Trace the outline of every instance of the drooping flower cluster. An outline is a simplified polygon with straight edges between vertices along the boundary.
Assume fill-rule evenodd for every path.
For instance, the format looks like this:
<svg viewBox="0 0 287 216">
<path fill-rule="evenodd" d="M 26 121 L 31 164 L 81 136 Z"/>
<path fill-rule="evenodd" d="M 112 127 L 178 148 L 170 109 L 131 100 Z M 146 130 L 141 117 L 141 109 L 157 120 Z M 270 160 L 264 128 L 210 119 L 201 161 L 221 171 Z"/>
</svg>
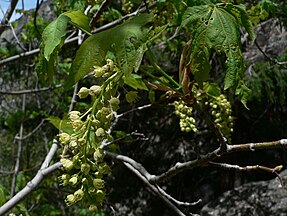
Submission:
<svg viewBox="0 0 287 216">
<path fill-rule="evenodd" d="M 225 95 L 222 94 L 217 97 L 209 97 L 207 102 L 205 102 L 205 105 L 209 107 L 210 112 L 213 117 L 214 122 L 217 127 L 219 128 L 223 135 L 223 136 L 227 138 L 229 142 L 230 142 L 232 131 L 233 133 L 233 128 L 234 122 L 233 124 L 234 119 L 231 114 L 232 114 L 232 111 L 230 102 L 226 99 Z"/>
<path fill-rule="evenodd" d="M 193 107 L 187 105 L 183 100 L 179 100 L 181 101 L 175 101 L 173 104 L 175 108 L 176 112 L 175 110 L 176 115 L 180 118 L 180 125 L 181 131 L 186 132 L 192 132 L 190 131 L 196 132 L 198 131 L 195 125 L 195 120 L 192 116 Z"/>
<path fill-rule="evenodd" d="M 82 200 L 86 204 L 88 205 L 91 211 L 95 211 L 103 202 L 105 198 L 105 182 L 103 179 L 106 174 L 110 173 L 110 167 L 104 160 L 104 151 L 100 147 L 103 142 L 110 141 L 112 140 L 109 130 L 112 124 L 114 117 L 114 112 L 118 110 L 120 102 L 118 98 L 114 96 L 116 92 L 112 86 L 114 81 L 117 81 L 117 75 L 114 69 L 113 63 L 111 60 L 107 60 L 107 64 L 100 68 L 97 68 L 95 72 L 95 76 L 98 76 L 100 72 L 102 76 L 108 72 L 110 76 L 100 85 L 95 85 L 89 88 L 83 87 L 79 90 L 78 95 L 81 98 L 91 96 L 93 102 L 92 107 L 83 114 L 78 111 L 72 111 L 68 114 L 69 120 L 68 124 L 72 127 L 72 133 L 63 132 L 58 135 L 60 143 L 66 148 L 70 149 L 69 154 L 63 156 L 61 162 L 65 171 L 59 178 L 61 185 L 74 188 L 74 193 L 68 195 L 65 200 L 68 206 L 72 205 Z"/>
</svg>

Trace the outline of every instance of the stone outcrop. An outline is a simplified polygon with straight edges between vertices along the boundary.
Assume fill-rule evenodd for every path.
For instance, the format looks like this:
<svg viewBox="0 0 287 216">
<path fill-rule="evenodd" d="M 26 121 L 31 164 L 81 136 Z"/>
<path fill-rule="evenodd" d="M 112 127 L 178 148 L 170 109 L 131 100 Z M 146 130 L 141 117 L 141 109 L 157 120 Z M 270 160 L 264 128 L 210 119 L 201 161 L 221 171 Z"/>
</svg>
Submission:
<svg viewBox="0 0 287 216">
<path fill-rule="evenodd" d="M 282 216 L 287 215 L 287 170 L 280 174 L 283 188 L 279 179 L 278 178 L 268 181 L 252 182 L 226 192 L 219 197 L 215 200 L 209 203 L 202 208 L 200 215 L 205 216 L 269 216 Z"/>
</svg>

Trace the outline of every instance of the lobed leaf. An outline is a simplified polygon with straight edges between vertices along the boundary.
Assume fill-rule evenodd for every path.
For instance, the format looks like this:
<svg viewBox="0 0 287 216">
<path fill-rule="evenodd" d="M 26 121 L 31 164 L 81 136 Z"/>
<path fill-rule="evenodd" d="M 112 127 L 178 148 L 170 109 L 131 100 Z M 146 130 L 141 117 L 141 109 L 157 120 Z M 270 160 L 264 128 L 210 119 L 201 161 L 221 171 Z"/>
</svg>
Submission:
<svg viewBox="0 0 287 216">
<path fill-rule="evenodd" d="M 254 41 L 255 37 L 251 20 L 250 20 L 248 15 L 246 11 L 246 9 L 244 5 L 238 5 L 228 4 L 227 6 L 227 10 L 229 5 L 231 8 L 230 13 L 235 13 L 233 12 L 234 10 L 238 11 L 240 20 L 241 20 L 241 23 L 249 35 L 252 41 L 253 39 Z"/>
<path fill-rule="evenodd" d="M 226 8 L 224 4 L 218 4 L 216 5 L 211 5 L 195 6 L 187 9 L 183 17 L 181 27 L 188 26 L 192 33 L 192 42 L 188 56 L 189 59 L 188 64 L 190 64 L 191 70 L 200 86 L 201 88 L 203 86 L 203 82 L 208 79 L 208 74 L 211 67 L 209 62 L 210 50 L 214 49 L 218 52 L 224 52 L 227 58 L 226 63 L 226 72 L 224 86 L 225 90 L 231 87 L 235 87 L 237 89 L 242 79 L 242 75 L 244 71 L 244 67 L 243 58 L 241 50 L 240 31 L 240 21 L 253 40 L 254 36 L 251 23 L 247 15 L 244 7 L 240 6 L 234 6 L 228 3 Z M 247 89 L 241 84 L 237 95 L 241 95 L 242 103 L 246 105 L 246 100 Z M 240 20 L 237 18 L 235 13 L 239 14 Z"/>
</svg>

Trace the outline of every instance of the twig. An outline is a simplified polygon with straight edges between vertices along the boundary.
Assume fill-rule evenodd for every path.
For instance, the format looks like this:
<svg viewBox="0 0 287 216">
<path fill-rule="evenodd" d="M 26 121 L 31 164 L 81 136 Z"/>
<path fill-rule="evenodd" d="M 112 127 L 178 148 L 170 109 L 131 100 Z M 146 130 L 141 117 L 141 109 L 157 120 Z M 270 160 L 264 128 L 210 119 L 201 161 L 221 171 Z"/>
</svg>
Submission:
<svg viewBox="0 0 287 216">
<path fill-rule="evenodd" d="M 112 0 L 104 0 L 101 4 L 99 8 L 95 14 L 94 15 L 91 21 L 90 22 L 90 26 L 93 27 L 97 24 L 96 23 L 100 17 L 102 13 L 103 13 L 105 9 L 111 1 Z"/>
<path fill-rule="evenodd" d="M 254 41 L 254 42 L 256 46 L 259 50 L 264 56 L 266 58 L 270 61 L 283 67 L 286 68 L 285 64 L 286 65 L 287 65 L 287 61 L 283 62 L 279 62 L 278 60 L 267 55 L 262 49 L 257 42 L 256 38 Z"/>
<path fill-rule="evenodd" d="M 40 49 L 38 48 L 27 52 L 21 53 L 17 55 L 9 57 L 0 61 L 0 66 L 4 65 L 8 63 L 12 62 L 25 57 L 29 57 L 37 54 L 40 52 Z M 73 43 L 77 38 L 71 38 L 73 39 L 69 39 L 72 40 Z"/>
<path fill-rule="evenodd" d="M 94 31 L 91 33 L 95 34 L 100 32 L 111 28 L 121 23 L 125 20 L 129 18 L 137 15 L 138 13 L 143 12 L 147 9 L 144 7 L 132 13 L 126 15 L 120 18 L 119 19 L 105 25 L 98 28 Z M 7 58 L 0 61 L 0 66 L 17 60 L 21 58 L 28 57 L 38 54 L 40 51 L 40 49 L 38 48 L 31 51 L 26 52 L 10 57 Z M 67 45 L 75 42 L 78 40 L 78 36 L 65 40 L 64 45 Z M 150 6 L 150 8 L 155 6 L 155 4 L 154 4 Z"/>
<path fill-rule="evenodd" d="M 110 134 L 118 122 L 119 118 L 123 117 L 123 116 L 135 111 L 141 110 L 152 106 L 152 104 L 148 104 L 146 105 L 142 105 L 144 106 L 137 107 L 133 109 L 131 109 L 123 113 L 119 114 L 116 113 L 118 112 L 113 112 L 114 118 L 114 120 L 108 131 L 108 134 Z"/>
<path fill-rule="evenodd" d="M 18 148 L 16 157 L 16 161 L 14 169 L 14 172 L 12 180 L 11 191 L 11 197 L 13 197 L 15 193 L 16 183 L 16 179 L 19 172 L 20 162 L 21 155 L 22 151 L 22 144 L 23 144 L 22 140 L 24 127 L 23 122 L 21 122 L 20 127 L 19 135 L 20 139 L 18 141 Z M 25 113 L 26 101 L 26 97 L 25 93 L 22 97 L 22 112 Z"/>
<path fill-rule="evenodd" d="M 14 171 L 8 171 L 0 170 L 0 175 L 10 175 L 14 174 Z"/>
<path fill-rule="evenodd" d="M 178 36 L 179 36 L 178 31 L 179 33 L 179 28 L 178 26 L 175 30 L 174 34 L 165 41 L 162 42 L 156 45 L 155 47 L 160 47 L 164 46 L 166 42 L 170 42 L 171 41 Z"/>
<path fill-rule="evenodd" d="M 280 172 L 283 167 L 282 165 L 277 166 L 273 168 L 271 168 L 264 166 L 256 165 L 252 166 L 248 166 L 242 167 L 237 165 L 233 165 L 225 163 L 223 163 L 209 162 L 210 165 L 221 168 L 229 170 L 246 171 L 263 170 L 271 173 L 275 173 Z"/>
<path fill-rule="evenodd" d="M 229 170 L 247 171 L 261 170 L 266 171 L 272 173 L 274 173 L 278 178 L 282 187 L 284 187 L 284 183 L 283 183 L 282 179 L 278 173 L 279 172 L 282 170 L 283 166 L 281 165 L 277 166 L 273 168 L 271 168 L 264 166 L 257 165 L 251 166 L 242 167 L 237 165 L 233 165 L 224 163 L 221 163 L 209 162 L 210 165 L 221 168 Z"/>
<path fill-rule="evenodd" d="M 43 2 L 43 0 L 41 0 L 41 2 L 38 1 L 40 0 L 37 0 L 36 5 L 34 17 L 33 22 L 34 27 L 38 35 L 41 36 L 41 34 L 38 28 L 37 23 L 37 17 L 38 11 L 40 7 Z"/>
<path fill-rule="evenodd" d="M 156 187 L 149 182 L 146 177 L 143 173 L 140 167 L 142 165 L 140 165 L 136 162 L 128 157 L 105 151 L 106 154 L 112 158 L 120 161 L 121 162 L 136 175 L 161 199 L 165 202 L 167 206 L 169 206 L 176 214 L 181 216 L 185 216 L 185 215 L 165 197 L 160 194 Z"/>
<path fill-rule="evenodd" d="M 170 76 L 164 71 L 160 68 L 160 67 L 155 61 L 153 54 L 149 48 L 146 53 L 148 59 L 151 64 L 155 70 L 168 80 L 174 87 L 180 88 L 182 86 L 178 83 Z"/>
<path fill-rule="evenodd" d="M 11 2 L 5 14 L 4 15 L 3 19 L 1 20 L 0 27 L 0 35 L 2 34 L 5 29 L 6 25 L 6 23 L 7 25 L 15 9 L 18 2 L 18 0 L 11 0 Z"/>
<path fill-rule="evenodd" d="M 115 140 L 113 140 L 109 142 L 105 142 L 105 140 L 103 141 L 100 147 L 102 149 L 104 149 L 109 146 L 113 144 L 114 143 L 118 142 L 126 138 L 134 135 L 135 136 L 139 136 L 145 138 L 145 135 L 141 133 L 139 133 L 136 131 L 134 132 L 132 132 Z"/>
<path fill-rule="evenodd" d="M 150 175 L 145 169 L 142 165 L 130 158 L 126 156 L 120 155 L 106 151 L 105 150 L 105 154 L 112 158 L 121 162 L 129 169 L 141 179 L 160 199 L 164 201 L 165 204 L 173 210 L 176 214 L 181 216 L 185 216 L 185 214 L 178 209 L 171 201 L 158 190 L 159 186 L 156 187 L 156 186 L 150 183 L 149 178 Z M 196 216 L 195 214 L 191 214 L 191 215 Z"/>
<path fill-rule="evenodd" d="M 43 120 L 37 125 L 38 126 L 34 128 L 31 132 L 26 135 L 21 137 L 22 136 L 16 136 L 15 139 L 18 140 L 24 140 L 28 138 L 34 134 L 37 130 L 41 128 L 41 127 L 45 121 L 45 119 L 41 119 Z"/>
<path fill-rule="evenodd" d="M 16 42 L 23 51 L 27 51 L 20 41 L 19 40 L 12 25 L 9 21 L 8 19 L 7 21 L 7 26 L 9 26 L 16 41 Z M 5 14 L 0 4 L 0 9 L 3 14 L 4 17 Z"/>
<path fill-rule="evenodd" d="M 130 164 L 126 162 L 123 162 L 124 165 L 129 169 L 138 177 L 153 191 L 166 205 L 178 215 L 181 216 L 185 216 L 185 214 L 173 204 L 164 196 L 162 196 L 162 195 L 154 185 L 150 184 L 150 182 L 136 169 Z"/>
<path fill-rule="evenodd" d="M 141 164 L 130 158 L 126 156 L 122 155 L 121 155 L 107 151 L 105 151 L 105 154 L 110 157 L 112 158 L 129 164 L 135 169 L 143 176 L 149 181 L 149 180 L 152 177 L 148 172 Z"/>
<path fill-rule="evenodd" d="M 50 162 L 58 147 L 57 146 L 57 141 L 54 140 L 54 142 L 40 169 L 34 178 L 29 182 L 28 182 L 26 186 L 8 201 L 3 205 L 0 208 L 0 215 L 4 215 L 6 213 L 16 205 L 34 190 L 40 183 L 44 178 L 44 177 L 58 169 L 62 167 L 62 163 L 58 162 L 50 166 L 48 166 Z"/>
<path fill-rule="evenodd" d="M 51 90 L 55 89 L 60 88 L 64 85 L 62 84 L 57 84 L 59 85 L 49 87 L 45 87 L 38 89 L 23 90 L 15 91 L 6 91 L 0 90 L 0 94 L 7 95 L 17 95 L 26 94 L 37 93 Z"/>
<path fill-rule="evenodd" d="M 170 169 L 163 173 L 157 176 L 151 175 L 150 182 L 157 183 L 168 179 L 187 169 L 192 169 L 195 167 L 202 166 L 226 154 L 235 153 L 233 152 L 252 151 L 265 149 L 269 149 L 286 148 L 287 146 L 287 139 L 280 139 L 282 140 L 268 142 L 256 143 L 241 144 L 235 145 L 227 145 L 227 147 L 225 151 L 224 151 L 220 147 L 211 152 L 207 154 L 202 156 L 198 159 L 182 163 L 178 163 L 171 167 Z"/>
<path fill-rule="evenodd" d="M 67 112 L 71 112 L 74 108 L 75 104 L 76 106 L 77 101 L 76 98 L 77 100 L 78 86 L 78 82 L 77 82 L 74 87 L 73 95 L 71 101 L 69 108 L 69 111 Z"/>
<path fill-rule="evenodd" d="M 117 115 L 118 118 L 120 118 L 125 115 L 129 114 L 129 113 L 141 110 L 148 108 L 152 106 L 152 104 L 147 104 L 145 105 L 131 109 L 123 113 Z"/>
<path fill-rule="evenodd" d="M 51 161 L 53 157 L 56 152 L 58 147 L 58 144 L 57 139 L 56 141 L 54 138 L 53 143 L 50 150 L 47 155 L 43 163 L 42 164 L 41 169 L 46 169 L 49 165 L 49 164 Z"/>
<path fill-rule="evenodd" d="M 157 185 L 156 186 L 159 192 L 167 198 L 175 203 L 180 206 L 193 206 L 199 204 L 201 202 L 203 201 L 200 199 L 197 201 L 192 203 L 179 201 L 171 196 L 172 195 L 167 194 L 162 188 Z"/>
</svg>

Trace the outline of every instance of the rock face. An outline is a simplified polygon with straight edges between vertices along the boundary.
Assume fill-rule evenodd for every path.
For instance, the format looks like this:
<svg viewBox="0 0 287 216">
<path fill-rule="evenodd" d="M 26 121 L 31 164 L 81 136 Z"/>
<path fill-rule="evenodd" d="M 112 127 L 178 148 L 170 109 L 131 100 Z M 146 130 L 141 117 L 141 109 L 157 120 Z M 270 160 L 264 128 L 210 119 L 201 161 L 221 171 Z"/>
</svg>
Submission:
<svg viewBox="0 0 287 216">
<path fill-rule="evenodd" d="M 54 8 L 52 0 L 47 0 L 42 3 L 38 11 L 37 16 L 42 18 L 49 22 L 56 18 L 56 15 L 54 11 Z M 29 21 L 33 21 L 34 18 L 33 13 L 36 9 L 33 9 L 26 11 L 25 14 L 15 21 L 17 24 L 15 28 L 14 27 L 15 35 L 16 35 L 19 40 L 21 36 L 21 32 L 22 32 L 24 27 Z M 17 43 L 16 39 L 12 32 L 11 28 L 8 25 L 6 29 L 0 36 L 0 45 L 4 47 L 8 44 L 14 44 L 16 45 Z M 20 51 L 24 51 L 18 47 L 16 48 Z"/>
<path fill-rule="evenodd" d="M 270 19 L 268 20 L 263 22 L 257 26 L 254 30 L 254 32 L 256 36 L 256 40 L 259 45 L 264 52 L 270 57 L 276 57 L 279 55 L 283 54 L 287 48 L 287 32 L 285 27 L 281 25 L 277 19 Z M 252 64 L 266 59 L 265 57 L 256 46 L 253 42 L 249 41 L 248 40 L 248 44 L 244 53 L 245 60 L 246 59 Z M 246 38 L 244 37 L 243 42 Z"/>
<path fill-rule="evenodd" d="M 201 211 L 200 215 L 205 216 L 271 216 L 283 216 L 287 215 L 287 170 L 286 170 L 280 174 L 283 184 L 283 188 L 278 178 L 268 181 L 253 182 L 234 189 L 226 192 L 215 200 L 204 206 Z"/>
</svg>

